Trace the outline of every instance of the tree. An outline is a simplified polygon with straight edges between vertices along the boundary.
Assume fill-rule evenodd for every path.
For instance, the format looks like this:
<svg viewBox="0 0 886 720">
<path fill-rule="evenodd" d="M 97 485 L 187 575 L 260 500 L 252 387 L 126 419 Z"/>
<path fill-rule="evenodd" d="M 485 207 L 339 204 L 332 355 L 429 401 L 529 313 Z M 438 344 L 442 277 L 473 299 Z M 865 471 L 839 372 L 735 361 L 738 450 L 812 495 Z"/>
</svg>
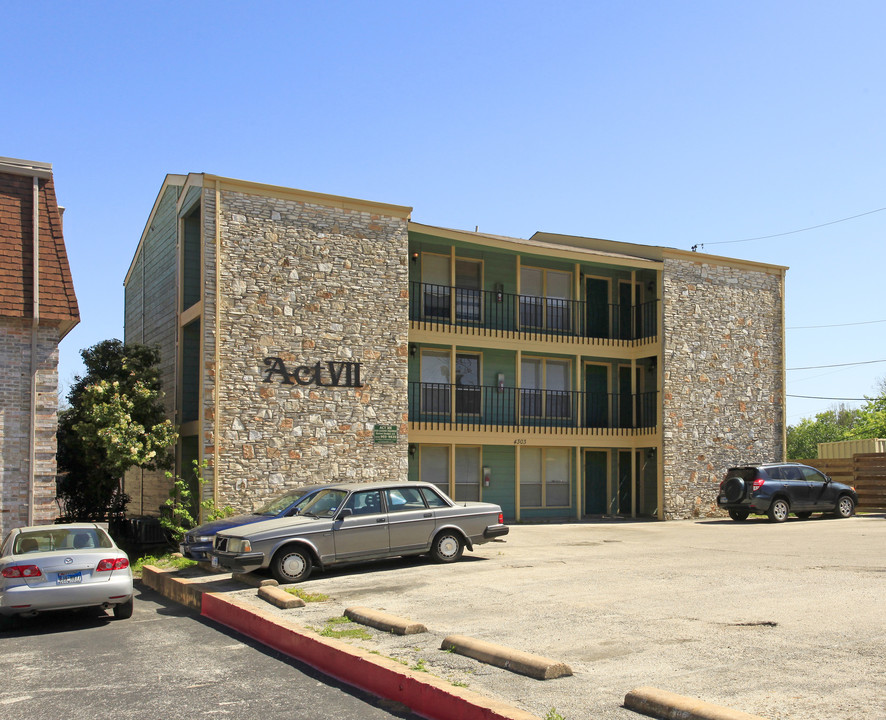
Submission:
<svg viewBox="0 0 886 720">
<path fill-rule="evenodd" d="M 126 345 L 114 339 L 101 342 L 80 352 L 87 370 L 83 378 L 77 376 L 68 396 L 69 408 L 60 413 L 58 435 L 59 497 L 64 501 L 68 518 L 80 520 L 101 519 L 109 513 L 121 513 L 129 499 L 122 493 L 120 481 L 127 470 L 135 466 L 153 470 L 169 468 L 172 458 L 168 451 L 177 439 L 177 434 L 163 407 L 159 367 L 159 349 L 137 344 Z"/>
<path fill-rule="evenodd" d="M 816 415 L 814 419 L 804 418 L 796 426 L 787 426 L 787 459 L 792 460 L 818 458 L 818 443 L 839 441 L 847 439 L 858 421 L 859 410 L 849 408 L 841 404 L 831 409 Z"/>
<path fill-rule="evenodd" d="M 858 412 L 858 420 L 852 430 L 851 436 L 858 439 L 879 438 L 886 438 L 886 390 L 880 396 L 866 398 L 866 402 Z"/>
</svg>

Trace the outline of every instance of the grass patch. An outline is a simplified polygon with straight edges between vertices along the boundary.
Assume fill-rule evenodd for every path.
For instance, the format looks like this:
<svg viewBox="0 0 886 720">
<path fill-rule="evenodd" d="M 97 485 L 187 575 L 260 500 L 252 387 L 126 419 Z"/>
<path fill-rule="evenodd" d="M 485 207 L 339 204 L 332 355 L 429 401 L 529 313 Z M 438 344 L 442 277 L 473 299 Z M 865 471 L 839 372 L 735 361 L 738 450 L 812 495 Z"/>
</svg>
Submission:
<svg viewBox="0 0 886 720">
<path fill-rule="evenodd" d="M 312 593 L 305 591 L 300 588 L 286 587 L 285 591 L 295 596 L 300 598 L 306 602 L 321 602 L 326 601 L 330 598 L 328 595 L 321 593 Z"/>
<path fill-rule="evenodd" d="M 372 638 L 372 635 L 362 627 L 352 623 L 346 616 L 337 616 L 327 620 L 325 625 L 322 629 L 312 628 L 322 636 L 340 639 L 346 638 L 368 640 Z M 350 625 L 354 627 L 340 627 L 345 625 Z"/>
<path fill-rule="evenodd" d="M 138 558 L 132 565 L 132 571 L 137 577 L 141 576 L 144 565 L 152 565 L 161 569 L 183 569 L 197 565 L 196 561 L 167 553 L 161 556 L 147 555 Z"/>
</svg>

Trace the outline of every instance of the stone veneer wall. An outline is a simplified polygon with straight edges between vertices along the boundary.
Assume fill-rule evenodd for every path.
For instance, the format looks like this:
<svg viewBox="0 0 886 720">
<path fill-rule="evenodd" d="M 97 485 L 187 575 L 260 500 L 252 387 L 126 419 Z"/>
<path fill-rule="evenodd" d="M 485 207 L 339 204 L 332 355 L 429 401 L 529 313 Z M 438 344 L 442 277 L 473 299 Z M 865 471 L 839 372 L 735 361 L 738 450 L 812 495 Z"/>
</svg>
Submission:
<svg viewBox="0 0 886 720">
<path fill-rule="evenodd" d="M 664 331 L 664 406 L 663 429 L 664 502 L 665 519 L 713 516 L 720 513 L 716 506 L 716 491 L 727 467 L 744 462 L 781 461 L 783 454 L 784 412 L 783 274 L 666 258 L 663 271 Z"/>
<path fill-rule="evenodd" d="M 0 388 L 0 538 L 4 538 L 10 530 L 27 524 L 30 453 L 30 407 L 31 397 L 30 364 L 32 327 L 29 319 L 0 318 L 0 367 L 4 368 Z M 59 515 L 56 500 L 56 442 L 58 399 L 58 353 L 59 331 L 53 326 L 40 326 L 37 331 L 38 376 L 37 380 L 35 477 L 33 519 L 35 524 L 52 523 Z"/>
<path fill-rule="evenodd" d="M 215 189 L 205 188 L 203 198 L 204 247 L 203 378 L 203 456 L 212 463 L 218 441 L 218 504 L 249 510 L 289 487 L 310 483 L 354 480 L 407 479 L 408 244 L 406 219 L 286 199 L 223 190 L 220 195 L 221 262 L 220 368 L 215 368 Z M 265 383 L 265 357 L 281 357 L 291 372 L 296 366 L 330 362 L 361 362 L 363 388 L 283 385 L 278 377 Z M 397 425 L 401 437 L 397 444 L 373 444 L 374 424 Z M 215 408 L 213 395 L 216 372 L 219 379 L 219 404 Z M 215 412 L 219 412 L 219 438 L 214 437 Z"/>
</svg>

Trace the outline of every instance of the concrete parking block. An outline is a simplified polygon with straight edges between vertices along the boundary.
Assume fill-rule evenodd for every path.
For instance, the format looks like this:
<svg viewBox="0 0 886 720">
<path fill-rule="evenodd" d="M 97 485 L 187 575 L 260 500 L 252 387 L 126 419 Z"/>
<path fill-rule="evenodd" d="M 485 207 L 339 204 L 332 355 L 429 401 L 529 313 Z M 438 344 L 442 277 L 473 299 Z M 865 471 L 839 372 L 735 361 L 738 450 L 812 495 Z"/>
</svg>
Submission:
<svg viewBox="0 0 886 720">
<path fill-rule="evenodd" d="M 344 615 L 354 622 L 372 627 L 386 632 L 390 632 L 400 635 L 418 634 L 427 632 L 427 628 L 423 624 L 380 611 L 364 607 L 352 607 L 345 610 Z"/>
<path fill-rule="evenodd" d="M 279 587 L 273 586 L 260 586 L 258 590 L 259 597 L 282 609 L 291 609 L 305 606 L 305 601 L 301 598 L 294 595 Z"/>
<path fill-rule="evenodd" d="M 572 675 L 572 669 L 566 664 L 552 659 L 461 635 L 452 635 L 445 638 L 441 646 L 442 650 L 450 650 L 473 659 L 537 679 L 547 680 Z"/>
<path fill-rule="evenodd" d="M 766 720 L 759 716 L 716 705 L 697 699 L 679 695 L 652 687 L 640 687 L 629 692 L 625 697 L 624 704 L 626 708 L 663 720 Z"/>
</svg>

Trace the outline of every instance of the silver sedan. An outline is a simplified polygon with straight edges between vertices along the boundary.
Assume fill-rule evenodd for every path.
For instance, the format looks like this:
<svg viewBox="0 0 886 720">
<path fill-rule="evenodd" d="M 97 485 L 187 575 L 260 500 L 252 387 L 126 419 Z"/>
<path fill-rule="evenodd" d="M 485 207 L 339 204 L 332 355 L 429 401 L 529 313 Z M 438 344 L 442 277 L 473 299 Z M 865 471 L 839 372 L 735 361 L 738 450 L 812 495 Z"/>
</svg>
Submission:
<svg viewBox="0 0 886 720">
<path fill-rule="evenodd" d="M 211 553 L 212 565 L 236 572 L 248 572 L 267 567 L 280 583 L 295 583 L 307 578 L 315 566 L 322 568 L 341 563 L 429 553 L 437 562 L 454 562 L 460 558 L 463 550 L 508 534 L 500 506 L 482 502 L 456 503 L 432 484 L 420 482 L 383 483 L 346 483 L 320 491 L 301 509 L 298 516 L 265 521 L 220 532 Z"/>
<path fill-rule="evenodd" d="M 130 618 L 133 611 L 133 580 L 127 554 L 118 547 L 104 529 L 93 523 L 78 523 L 26 527 L 15 529 L 7 536 L 0 551 L 0 621 L 13 616 L 32 616 L 44 611 L 96 606 L 112 609 L 116 618 Z"/>
</svg>

